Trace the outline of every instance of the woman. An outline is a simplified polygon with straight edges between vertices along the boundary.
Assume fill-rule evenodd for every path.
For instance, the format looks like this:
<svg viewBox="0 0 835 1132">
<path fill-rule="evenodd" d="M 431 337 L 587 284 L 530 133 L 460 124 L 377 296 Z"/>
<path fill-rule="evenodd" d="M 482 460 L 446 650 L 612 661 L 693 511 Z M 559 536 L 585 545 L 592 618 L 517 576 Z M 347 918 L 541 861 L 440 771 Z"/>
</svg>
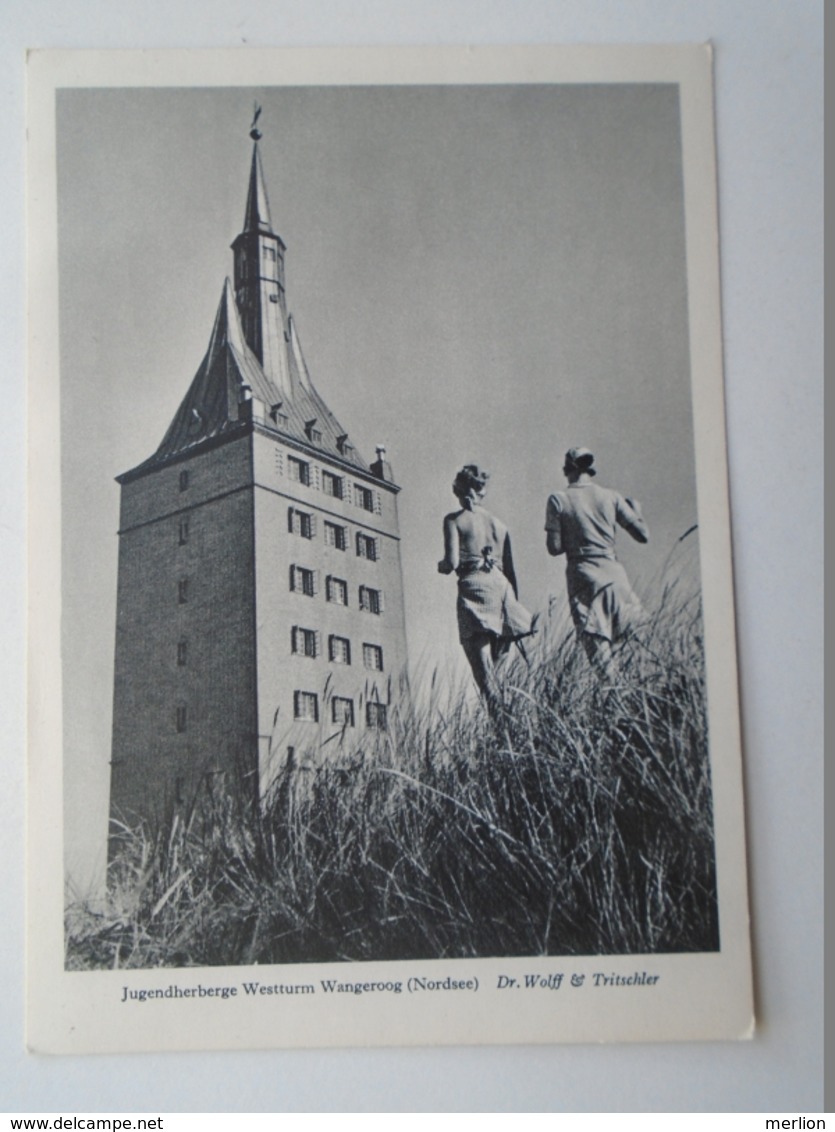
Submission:
<svg viewBox="0 0 835 1132">
<path fill-rule="evenodd" d="M 482 506 L 489 474 L 474 465 L 467 465 L 459 471 L 452 486 L 462 509 L 446 516 L 443 524 L 445 553 L 437 568 L 441 574 L 458 574 L 458 614 L 459 637 L 481 693 L 490 699 L 495 693 L 495 661 L 516 641 L 535 632 L 535 620 L 518 600 L 509 535 L 506 527 Z"/>
<path fill-rule="evenodd" d="M 566 580 L 573 621 L 591 662 L 602 679 L 613 677 L 612 644 L 629 633 L 645 615 L 640 603 L 630 586 L 624 568 L 615 557 L 616 526 L 622 527 L 638 542 L 647 543 L 649 535 L 639 504 L 609 489 L 595 485 L 591 480 L 596 474 L 593 455 L 587 448 L 575 447 L 566 453 L 563 471 L 569 483 L 567 491 L 551 495 L 548 500 L 545 525 L 547 549 L 551 555 L 565 554 L 567 558 Z"/>
</svg>

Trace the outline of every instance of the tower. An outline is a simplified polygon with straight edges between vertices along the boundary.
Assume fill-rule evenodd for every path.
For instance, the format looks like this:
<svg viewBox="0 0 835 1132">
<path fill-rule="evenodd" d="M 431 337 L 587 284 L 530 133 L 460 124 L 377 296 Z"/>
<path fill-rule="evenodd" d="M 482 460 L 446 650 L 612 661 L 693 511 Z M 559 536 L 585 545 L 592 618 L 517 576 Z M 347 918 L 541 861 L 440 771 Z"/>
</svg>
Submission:
<svg viewBox="0 0 835 1132">
<path fill-rule="evenodd" d="M 154 820 L 214 789 L 219 777 L 261 797 L 285 762 L 339 747 L 341 741 L 383 731 L 407 660 L 396 486 L 383 447 L 369 467 L 312 383 L 285 295 L 285 242 L 273 229 L 259 150 L 260 132 L 255 130 L 243 228 L 233 243 L 234 287 L 226 279 L 205 356 L 155 454 L 118 478 L 121 488 L 110 815 L 123 821 Z"/>
</svg>

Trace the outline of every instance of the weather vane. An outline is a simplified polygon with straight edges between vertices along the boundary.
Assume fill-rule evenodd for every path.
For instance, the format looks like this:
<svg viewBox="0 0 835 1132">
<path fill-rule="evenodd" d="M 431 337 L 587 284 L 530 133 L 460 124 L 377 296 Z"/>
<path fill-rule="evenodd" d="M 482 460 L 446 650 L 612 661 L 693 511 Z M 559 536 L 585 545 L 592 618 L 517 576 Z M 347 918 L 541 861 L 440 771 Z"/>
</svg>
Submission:
<svg viewBox="0 0 835 1132">
<path fill-rule="evenodd" d="M 260 140 L 263 135 L 256 125 L 262 111 L 262 107 L 256 101 L 254 105 L 254 115 L 249 132 L 249 136 L 256 142 Z"/>
</svg>

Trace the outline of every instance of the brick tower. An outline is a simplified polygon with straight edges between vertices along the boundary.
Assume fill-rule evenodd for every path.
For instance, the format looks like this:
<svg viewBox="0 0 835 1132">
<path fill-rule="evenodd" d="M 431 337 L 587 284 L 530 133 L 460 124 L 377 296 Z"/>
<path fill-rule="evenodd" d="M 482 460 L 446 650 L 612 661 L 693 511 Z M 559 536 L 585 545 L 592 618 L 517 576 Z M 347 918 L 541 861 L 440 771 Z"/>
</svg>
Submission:
<svg viewBox="0 0 835 1132">
<path fill-rule="evenodd" d="M 130 823 L 169 815 L 224 779 L 262 796 L 285 761 L 306 759 L 387 727 L 390 708 L 406 666 L 406 646 L 396 487 L 382 446 L 369 467 L 311 382 L 285 296 L 285 243 L 273 229 L 259 151 L 260 132 L 255 131 L 243 229 L 234 242 L 234 288 L 226 279 L 206 354 L 156 453 L 120 477 L 121 495 L 110 816 Z"/>
</svg>

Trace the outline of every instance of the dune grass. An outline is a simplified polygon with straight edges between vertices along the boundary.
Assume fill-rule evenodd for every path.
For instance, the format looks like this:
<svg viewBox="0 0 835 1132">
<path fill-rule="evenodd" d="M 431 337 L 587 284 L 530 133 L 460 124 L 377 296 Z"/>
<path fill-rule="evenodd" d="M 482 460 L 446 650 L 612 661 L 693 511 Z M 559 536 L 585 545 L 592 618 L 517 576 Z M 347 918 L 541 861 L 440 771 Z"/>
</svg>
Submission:
<svg viewBox="0 0 835 1132">
<path fill-rule="evenodd" d="M 436 677 L 425 687 L 420 708 L 407 696 L 390 713 L 388 732 L 341 745 L 312 767 L 284 769 L 260 810 L 246 805 L 235 791 L 217 794 L 165 829 L 121 830 L 104 901 L 70 901 L 66 920 L 67 968 L 131 968 L 463 957 L 650 953 L 716 950 L 719 945 L 700 604 L 667 587 L 651 622 L 619 651 L 614 684 L 601 686 L 571 635 L 548 622 L 526 659 L 517 653 L 501 672 L 502 708 L 491 715 L 468 691 L 445 689 Z"/>
</svg>

